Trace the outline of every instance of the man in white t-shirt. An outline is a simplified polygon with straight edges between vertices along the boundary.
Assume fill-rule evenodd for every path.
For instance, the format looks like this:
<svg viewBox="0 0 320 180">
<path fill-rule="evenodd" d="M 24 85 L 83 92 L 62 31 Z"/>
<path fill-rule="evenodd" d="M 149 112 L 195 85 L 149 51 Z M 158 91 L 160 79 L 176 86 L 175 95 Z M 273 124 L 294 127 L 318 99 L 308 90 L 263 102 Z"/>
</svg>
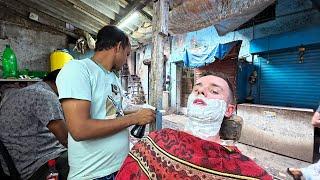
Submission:
<svg viewBox="0 0 320 180">
<path fill-rule="evenodd" d="M 75 179 L 79 180 L 86 179 L 113 179 L 127 155 L 129 151 L 129 138 L 128 127 L 132 125 L 142 125 L 147 124 L 155 120 L 155 111 L 148 109 L 143 109 L 136 112 L 125 115 L 122 109 L 122 104 L 121 83 L 113 70 L 120 70 L 130 53 L 131 46 L 127 35 L 115 26 L 105 26 L 98 32 L 94 56 L 90 59 L 76 60 L 72 61 L 65 65 L 59 74 L 56 82 L 66 121 L 69 129 L 68 144 L 68 154 L 70 169 L 68 179 Z"/>
</svg>

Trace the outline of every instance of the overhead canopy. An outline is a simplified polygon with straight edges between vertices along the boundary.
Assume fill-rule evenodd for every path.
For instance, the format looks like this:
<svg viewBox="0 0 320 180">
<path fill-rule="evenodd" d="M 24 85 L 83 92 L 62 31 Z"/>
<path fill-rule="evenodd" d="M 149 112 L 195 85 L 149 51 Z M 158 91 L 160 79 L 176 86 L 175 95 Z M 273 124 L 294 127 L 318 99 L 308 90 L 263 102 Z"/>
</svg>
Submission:
<svg viewBox="0 0 320 180">
<path fill-rule="evenodd" d="M 209 26 L 214 25 L 219 35 L 223 35 L 234 30 L 255 16 L 266 8 L 270 5 L 276 1 L 274 0 L 205 0 L 201 1 L 197 0 L 174 0 L 172 5 L 172 9 L 169 15 L 169 31 L 173 34 L 180 34 L 193 31 L 199 30 Z"/>
<path fill-rule="evenodd" d="M 106 25 L 111 24 L 119 26 L 125 32 L 130 35 L 132 45 L 136 45 L 138 43 L 144 43 L 147 39 L 151 39 L 151 21 L 153 12 L 152 11 L 152 5 L 151 0 L 26 0 L 0 0 L 0 5 L 13 10 L 17 13 L 16 14 L 28 19 L 31 12 L 35 14 L 39 18 L 34 18 L 35 21 L 52 27 L 64 33 L 77 38 L 81 35 L 79 30 L 83 30 L 94 36 L 96 35 L 99 29 Z"/>
<path fill-rule="evenodd" d="M 9 0 L 0 0 L 0 5 L 13 10 L 19 15 L 28 19 L 31 12 L 39 16 L 35 21 L 52 27 L 74 37 L 78 37 L 77 29 L 83 30 L 95 36 L 100 28 L 108 24 L 116 25 L 130 35 L 132 45 L 137 46 L 140 44 L 146 44 L 150 42 L 152 38 L 152 26 L 151 21 L 153 14 L 153 0 L 59 0 Z M 172 0 L 170 5 L 169 22 L 169 29 L 172 34 L 180 34 L 201 29 L 213 25 L 215 26 L 219 34 L 222 35 L 235 29 L 249 20 L 274 2 L 276 0 L 182 0 Z"/>
<path fill-rule="evenodd" d="M 237 41 L 233 41 L 228 43 L 222 44 L 218 44 L 217 46 L 213 47 L 207 47 L 209 46 L 202 47 L 195 49 L 185 49 L 183 57 L 184 66 L 187 67 L 196 68 L 208 65 L 208 64 L 212 63 L 216 60 L 223 60 L 231 51 L 234 47 L 240 47 L 242 42 L 241 40 Z"/>
</svg>

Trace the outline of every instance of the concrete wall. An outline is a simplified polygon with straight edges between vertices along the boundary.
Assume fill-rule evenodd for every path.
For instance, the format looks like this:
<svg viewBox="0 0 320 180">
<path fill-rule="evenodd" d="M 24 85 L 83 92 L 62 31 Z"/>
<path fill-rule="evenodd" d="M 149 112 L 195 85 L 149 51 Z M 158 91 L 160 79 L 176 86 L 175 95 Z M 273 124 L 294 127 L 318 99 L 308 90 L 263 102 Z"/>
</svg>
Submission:
<svg viewBox="0 0 320 180">
<path fill-rule="evenodd" d="M 204 46 L 215 46 L 219 43 L 225 43 L 236 40 L 242 40 L 242 45 L 239 53 L 239 57 L 243 57 L 248 61 L 252 61 L 251 53 L 250 55 L 249 50 L 250 41 L 257 38 L 260 38 L 275 34 L 280 34 L 286 32 L 294 31 L 306 27 L 318 25 L 320 24 L 320 14 L 318 10 L 314 9 L 310 0 L 278 0 L 276 7 L 276 19 L 274 20 L 251 27 L 237 31 L 231 32 L 223 36 L 219 36 L 213 26 L 197 31 L 181 35 L 174 36 L 172 44 L 172 51 L 169 59 L 171 63 L 182 61 L 183 51 L 186 47 L 187 49 Z M 171 70 L 171 86 L 173 87 L 177 87 L 177 81 L 172 80 L 177 77 L 176 71 Z M 176 96 L 176 91 L 172 88 L 171 95 L 171 105 L 178 104 L 175 102 Z M 176 66 L 171 65 L 172 69 Z"/>
<path fill-rule="evenodd" d="M 6 8 L 0 6 L 0 52 L 3 51 L 6 44 L 10 44 L 14 51 L 17 57 L 18 63 L 18 67 L 20 70 L 25 69 L 41 71 L 49 71 L 49 59 L 50 53 L 54 50 L 58 48 L 67 48 L 67 37 L 66 35 L 51 29 L 48 27 L 32 21 L 28 20 L 16 15 L 12 12 Z"/>
<path fill-rule="evenodd" d="M 287 156 L 306 161 L 311 162 L 313 161 L 314 140 L 314 129 L 310 122 L 313 112 L 311 109 L 291 108 L 249 104 L 240 104 L 237 108 L 237 115 L 243 118 L 244 120 L 240 142 L 281 154 Z"/>
</svg>

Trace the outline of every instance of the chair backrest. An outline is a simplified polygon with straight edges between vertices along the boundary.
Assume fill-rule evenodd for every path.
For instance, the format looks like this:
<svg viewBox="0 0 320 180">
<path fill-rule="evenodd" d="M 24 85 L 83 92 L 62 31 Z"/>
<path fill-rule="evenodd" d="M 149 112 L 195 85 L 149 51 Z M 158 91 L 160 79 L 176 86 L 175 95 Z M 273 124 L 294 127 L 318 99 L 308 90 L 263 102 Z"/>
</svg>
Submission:
<svg viewBox="0 0 320 180">
<path fill-rule="evenodd" d="M 21 180 L 20 174 L 19 173 L 8 151 L 0 139 L 0 152 L 3 158 L 4 162 L 7 165 L 10 175 L 11 176 L 7 176 L 4 172 L 1 165 L 0 163 L 0 174 L 1 178 L 9 179 L 14 180 Z"/>
<path fill-rule="evenodd" d="M 243 119 L 240 116 L 234 115 L 229 118 L 225 118 L 222 123 L 221 125 L 220 132 L 220 138 L 224 140 L 232 140 L 237 141 L 240 139 L 241 135 L 242 127 L 243 123 Z"/>
<path fill-rule="evenodd" d="M 4 173 L 4 171 L 2 167 L 2 163 L 0 158 L 0 179 L 6 179 L 4 180 L 9 179 L 10 179 L 10 175 L 9 177 L 8 175 Z"/>
</svg>

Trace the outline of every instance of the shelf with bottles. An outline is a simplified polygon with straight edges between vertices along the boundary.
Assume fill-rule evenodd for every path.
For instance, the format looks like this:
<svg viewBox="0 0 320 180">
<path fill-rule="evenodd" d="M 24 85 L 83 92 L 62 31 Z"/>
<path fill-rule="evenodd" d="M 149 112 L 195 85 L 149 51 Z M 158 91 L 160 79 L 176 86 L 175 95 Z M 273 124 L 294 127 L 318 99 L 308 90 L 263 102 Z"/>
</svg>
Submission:
<svg viewBox="0 0 320 180">
<path fill-rule="evenodd" d="M 42 80 L 40 79 L 4 79 L 0 78 L 0 82 L 38 82 Z"/>
</svg>

